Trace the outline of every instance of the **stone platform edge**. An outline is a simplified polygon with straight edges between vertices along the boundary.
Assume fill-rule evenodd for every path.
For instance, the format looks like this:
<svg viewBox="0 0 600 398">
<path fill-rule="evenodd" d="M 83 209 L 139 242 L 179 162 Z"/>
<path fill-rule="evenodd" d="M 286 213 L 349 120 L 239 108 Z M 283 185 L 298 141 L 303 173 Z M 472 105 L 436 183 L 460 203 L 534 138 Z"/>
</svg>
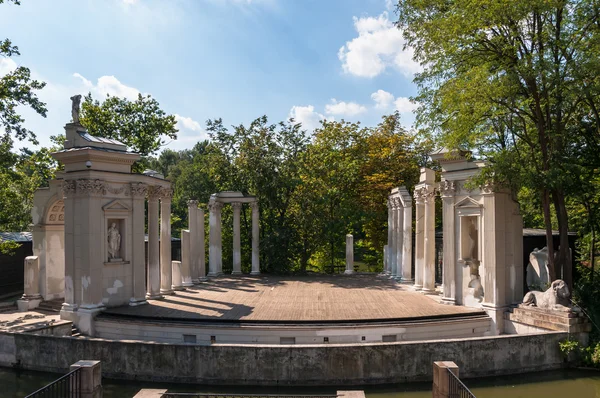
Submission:
<svg viewBox="0 0 600 398">
<path fill-rule="evenodd" d="M 432 362 L 450 359 L 460 366 L 462 378 L 510 374 L 561 368 L 567 364 L 559 349 L 559 343 L 570 336 L 565 332 L 552 332 L 524 335 L 507 335 L 462 339 L 384 343 L 325 345 L 245 345 L 217 344 L 210 346 L 74 338 L 0 332 L 0 366 L 51 372 L 66 372 L 70 365 L 82 357 L 95 358 L 103 362 L 104 376 L 109 378 L 134 380 L 209 384 L 214 385 L 284 385 L 297 386 L 320 385 L 368 385 L 432 380 Z M 583 336 L 574 334 L 571 339 Z"/>
</svg>

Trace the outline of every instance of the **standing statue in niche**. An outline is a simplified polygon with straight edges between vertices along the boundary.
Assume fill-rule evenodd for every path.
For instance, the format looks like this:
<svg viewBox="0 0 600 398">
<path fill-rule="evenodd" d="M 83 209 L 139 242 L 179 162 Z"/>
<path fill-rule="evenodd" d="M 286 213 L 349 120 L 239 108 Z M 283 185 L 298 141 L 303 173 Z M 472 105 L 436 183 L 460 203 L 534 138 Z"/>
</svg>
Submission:
<svg viewBox="0 0 600 398">
<path fill-rule="evenodd" d="M 72 102 L 72 117 L 73 123 L 78 124 L 80 124 L 80 116 L 79 118 L 80 110 L 80 106 L 81 98 L 82 96 L 78 94 L 71 97 L 70 98 Z"/>
<path fill-rule="evenodd" d="M 113 222 L 107 232 L 108 248 L 109 257 L 109 261 L 119 261 L 122 259 L 118 257 L 121 243 L 121 235 L 115 223 Z"/>
<path fill-rule="evenodd" d="M 468 235 L 469 239 L 468 244 L 469 245 L 467 253 L 465 257 L 465 265 L 469 265 L 470 275 L 470 280 L 467 287 L 473 289 L 473 296 L 478 302 L 482 301 L 484 294 L 483 287 L 481 283 L 480 272 L 479 274 L 480 261 L 478 258 L 478 237 L 477 222 L 475 217 L 469 217 L 468 224 Z"/>
</svg>

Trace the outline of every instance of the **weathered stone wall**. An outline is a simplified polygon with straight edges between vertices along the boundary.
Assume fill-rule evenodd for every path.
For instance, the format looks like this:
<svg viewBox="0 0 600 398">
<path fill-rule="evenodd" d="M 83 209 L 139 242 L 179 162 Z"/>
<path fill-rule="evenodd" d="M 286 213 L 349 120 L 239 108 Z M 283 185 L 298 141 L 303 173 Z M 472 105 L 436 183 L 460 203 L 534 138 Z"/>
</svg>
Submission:
<svg viewBox="0 0 600 398">
<path fill-rule="evenodd" d="M 432 365 L 433 361 L 452 360 L 461 368 L 461 377 L 468 377 L 516 373 L 562 367 L 563 361 L 557 343 L 567 338 L 567 333 L 553 332 L 545 334 L 516 336 L 502 336 L 457 340 L 393 343 L 317 346 L 258 345 L 254 346 L 218 345 L 207 346 L 115 341 L 0 333 L 0 366 L 20 366 L 24 368 L 46 371 L 65 372 L 71 364 L 80 359 L 101 360 L 105 377 L 145 380 L 157 380 L 214 384 L 287 385 L 349 385 L 391 383 L 432 379 Z"/>
</svg>

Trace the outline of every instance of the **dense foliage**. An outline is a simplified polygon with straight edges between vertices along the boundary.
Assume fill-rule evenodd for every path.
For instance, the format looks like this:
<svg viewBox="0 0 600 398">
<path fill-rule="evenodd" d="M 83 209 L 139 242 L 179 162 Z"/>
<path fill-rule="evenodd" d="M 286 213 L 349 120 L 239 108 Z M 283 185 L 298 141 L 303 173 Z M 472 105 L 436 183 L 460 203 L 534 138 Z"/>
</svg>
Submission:
<svg viewBox="0 0 600 398">
<path fill-rule="evenodd" d="M 373 269 L 381 265 L 381 253 L 386 237 L 386 199 L 391 188 L 400 185 L 412 186 L 416 183 L 420 161 L 426 149 L 415 144 L 414 138 L 401 127 L 398 113 L 385 117 L 378 126 L 371 128 L 343 121 L 326 121 L 311 135 L 292 120 L 271 125 L 264 115 L 246 126 L 242 125 L 227 129 L 220 118 L 207 123 L 211 141 L 200 142 L 191 149 L 177 152 L 165 149 L 158 158 L 150 160 L 149 165 L 166 175 L 174 184 L 174 231 L 187 227 L 187 200 L 194 198 L 206 203 L 211 193 L 228 190 L 233 190 L 257 196 L 260 204 L 261 266 L 268 272 L 304 272 L 311 270 L 334 272 L 343 266 L 345 234 L 354 233 L 361 262 Z M 250 210 L 246 208 L 241 213 L 243 264 L 249 265 L 251 227 Z M 231 263 L 231 210 L 225 206 L 223 214 L 224 267 Z"/>
</svg>

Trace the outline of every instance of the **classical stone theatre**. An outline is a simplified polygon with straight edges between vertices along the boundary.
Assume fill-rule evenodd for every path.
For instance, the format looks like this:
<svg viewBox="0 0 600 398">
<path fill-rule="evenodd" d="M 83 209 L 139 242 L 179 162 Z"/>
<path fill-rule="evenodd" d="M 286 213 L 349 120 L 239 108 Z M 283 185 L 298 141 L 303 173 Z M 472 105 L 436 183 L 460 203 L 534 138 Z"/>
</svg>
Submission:
<svg viewBox="0 0 600 398">
<path fill-rule="evenodd" d="M 236 347 L 234 357 L 245 358 L 256 346 L 269 351 L 273 345 L 313 347 L 317 356 L 322 345 L 349 345 L 356 348 L 382 344 L 436 341 L 443 346 L 445 339 L 488 339 L 494 347 L 504 347 L 497 338 L 509 336 L 532 336 L 555 347 L 556 333 L 568 332 L 585 341 L 590 325 L 562 299 L 568 296 L 567 286 L 555 283 L 545 292 L 528 293 L 523 304 L 524 277 L 522 245 L 523 227 L 518 205 L 507 191 L 490 183 L 483 186 L 471 186 L 469 180 L 479 173 L 484 163 L 469 160 L 468 152 L 442 150 L 430 156 L 442 166 L 439 180 L 433 170 L 422 169 L 419 183 L 414 187 L 395 187 L 388 197 L 388 243 L 384 249 L 384 268 L 381 274 L 356 273 L 353 269 L 354 255 L 352 235 L 346 236 L 346 271 L 341 275 L 303 276 L 275 276 L 260 273 L 260 208 L 256 197 L 238 192 L 218 192 L 207 198 L 188 198 L 188 228 L 173 234 L 181 237 L 181 253 L 172 251 L 171 206 L 173 191 L 170 182 L 157 172 L 132 173 L 132 164 L 141 157 L 117 141 L 94 137 L 78 122 L 78 106 L 74 105 L 74 122 L 65 126 L 66 140 L 64 149 L 52 155 L 65 167 L 47 187 L 37 191 L 34 198 L 33 223 L 34 254 L 25 261 L 25 293 L 17 305 L 22 312 L 37 308 L 41 301 L 59 303 L 62 322 L 71 322 L 89 342 L 138 342 L 156 351 L 156 343 L 213 347 Z M 224 276 L 221 211 L 225 204 L 233 207 L 233 273 Z M 390 382 L 398 379 L 372 364 L 362 370 L 368 382 Z M 441 201 L 443 228 L 443 251 L 436 255 L 435 240 L 436 201 Z M 245 232 L 251 241 L 251 264 L 243 264 L 240 240 Z M 190 371 L 187 381 L 210 380 L 223 363 L 213 363 L 201 377 Z M 246 232 L 240 229 L 241 214 L 251 219 L 251 227 Z M 441 268 L 441 279 L 436 284 L 436 270 Z M 473 370 L 489 365 L 473 363 Z"/>
</svg>

